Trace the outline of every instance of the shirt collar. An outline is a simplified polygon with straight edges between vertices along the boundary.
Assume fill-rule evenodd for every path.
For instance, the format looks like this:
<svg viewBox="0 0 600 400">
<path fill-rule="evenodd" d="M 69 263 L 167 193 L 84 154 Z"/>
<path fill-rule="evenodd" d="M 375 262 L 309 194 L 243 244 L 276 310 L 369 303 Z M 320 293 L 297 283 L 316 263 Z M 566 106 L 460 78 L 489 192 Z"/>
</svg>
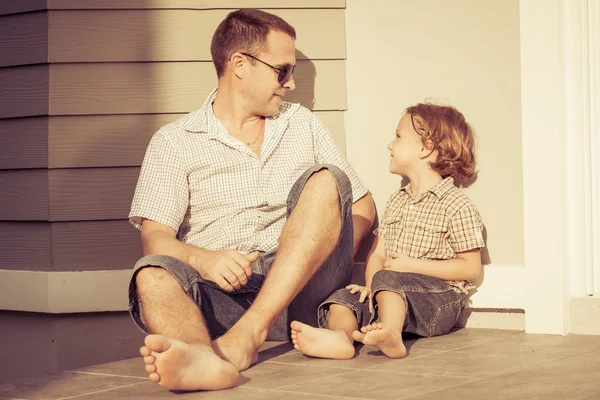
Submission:
<svg viewBox="0 0 600 400">
<path fill-rule="evenodd" d="M 187 131 L 195 133 L 210 133 L 214 135 L 218 132 L 218 120 L 214 114 L 212 107 L 212 105 L 216 97 L 218 88 L 215 88 L 208 97 L 201 108 L 198 110 L 190 113 L 179 121 L 179 126 Z M 273 122 L 277 125 L 281 124 L 282 125 L 287 126 L 288 121 L 294 113 L 301 105 L 282 101 L 279 109 L 279 113 L 266 119 Z"/>
<path fill-rule="evenodd" d="M 426 193 L 433 193 L 440 201 L 454 186 L 454 181 L 453 177 L 447 177 L 440 182 L 429 189 Z M 408 194 L 412 197 L 412 193 L 411 188 L 409 183 L 400 189 L 400 191 L 403 191 Z"/>
</svg>

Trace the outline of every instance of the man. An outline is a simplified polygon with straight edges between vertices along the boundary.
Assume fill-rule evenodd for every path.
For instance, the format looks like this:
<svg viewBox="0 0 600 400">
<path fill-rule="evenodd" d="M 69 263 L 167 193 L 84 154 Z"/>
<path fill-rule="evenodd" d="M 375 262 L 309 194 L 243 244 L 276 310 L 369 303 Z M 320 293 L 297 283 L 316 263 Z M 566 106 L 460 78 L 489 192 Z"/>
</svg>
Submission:
<svg viewBox="0 0 600 400">
<path fill-rule="evenodd" d="M 353 254 L 372 225 L 375 213 L 371 196 L 316 117 L 304 107 L 282 101 L 283 94 L 294 89 L 295 29 L 278 17 L 258 10 L 239 10 L 229 14 L 216 30 L 212 41 L 211 50 L 218 77 L 218 88 L 209 97 L 201 109 L 161 128 L 153 137 L 146 152 L 130 214 L 131 222 L 140 229 L 144 256 L 135 266 L 129 292 L 131 315 L 140 328 L 149 333 L 141 350 L 150 379 L 172 390 L 217 390 L 234 386 L 240 372 L 256 361 L 258 350 L 266 339 L 283 340 L 288 339 L 288 325 L 294 319 L 316 326 L 317 307 L 334 290 L 346 286 L 350 280 Z"/>
</svg>

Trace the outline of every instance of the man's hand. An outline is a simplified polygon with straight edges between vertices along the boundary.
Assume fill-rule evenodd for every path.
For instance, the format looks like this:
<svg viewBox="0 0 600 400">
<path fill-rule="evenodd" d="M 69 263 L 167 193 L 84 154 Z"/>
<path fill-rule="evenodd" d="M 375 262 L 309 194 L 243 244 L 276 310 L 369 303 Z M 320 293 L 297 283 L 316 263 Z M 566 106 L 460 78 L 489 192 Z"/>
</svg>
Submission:
<svg viewBox="0 0 600 400">
<path fill-rule="evenodd" d="M 247 255 L 240 253 L 235 250 L 222 250 L 218 251 L 208 251 L 208 256 L 202 256 L 195 254 L 189 256 L 188 262 L 193 268 L 197 270 L 203 279 L 214 282 L 222 289 L 229 292 L 239 289 L 246 285 L 252 273 L 251 263 L 255 261 L 259 256 L 259 252 L 254 252 Z"/>
<path fill-rule="evenodd" d="M 346 286 L 346 289 L 349 289 L 352 294 L 354 294 L 358 292 L 360 292 L 359 302 L 363 303 L 364 301 L 370 297 L 370 289 L 364 286 L 356 285 L 357 284 L 353 284 Z"/>
<path fill-rule="evenodd" d="M 384 269 L 399 272 L 412 272 L 409 267 L 413 266 L 415 259 L 412 258 L 404 254 L 392 252 L 390 255 L 392 258 L 392 260 L 386 261 L 384 264 Z"/>
</svg>

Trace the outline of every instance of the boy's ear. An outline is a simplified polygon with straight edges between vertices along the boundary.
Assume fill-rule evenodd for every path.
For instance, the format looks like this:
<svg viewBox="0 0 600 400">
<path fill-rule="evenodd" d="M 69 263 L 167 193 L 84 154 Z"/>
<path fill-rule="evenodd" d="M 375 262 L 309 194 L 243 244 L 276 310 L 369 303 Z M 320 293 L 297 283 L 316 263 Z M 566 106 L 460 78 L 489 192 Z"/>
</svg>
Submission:
<svg viewBox="0 0 600 400">
<path fill-rule="evenodd" d="M 438 152 L 435 152 L 435 149 L 432 141 L 428 139 L 428 141 L 422 144 L 422 147 L 420 157 L 422 159 L 426 159 L 433 155 L 436 156 Z"/>
</svg>

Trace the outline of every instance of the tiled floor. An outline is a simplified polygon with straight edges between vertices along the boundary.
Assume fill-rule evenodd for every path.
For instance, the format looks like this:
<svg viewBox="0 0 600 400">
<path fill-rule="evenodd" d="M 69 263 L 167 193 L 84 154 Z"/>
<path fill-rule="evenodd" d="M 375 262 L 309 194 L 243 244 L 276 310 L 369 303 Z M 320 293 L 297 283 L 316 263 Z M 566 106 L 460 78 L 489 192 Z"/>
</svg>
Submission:
<svg viewBox="0 0 600 400">
<path fill-rule="evenodd" d="M 485 399 L 553 399 L 585 400 L 600 399 L 600 336 L 560 336 L 530 335 L 514 331 L 463 329 L 441 337 L 408 341 L 410 356 L 401 360 L 390 360 L 372 347 L 357 347 L 357 355 L 353 360 L 339 361 L 308 358 L 295 351 L 289 343 L 267 343 L 261 351 L 259 363 L 243 373 L 238 386 L 230 390 L 218 392 L 172 393 L 154 383 L 148 381 L 140 358 L 90 367 L 41 378 L 23 379 L 0 386 L 0 399 L 74 399 L 89 400 L 112 399 L 317 399 L 442 399 L 446 400 Z"/>
</svg>

